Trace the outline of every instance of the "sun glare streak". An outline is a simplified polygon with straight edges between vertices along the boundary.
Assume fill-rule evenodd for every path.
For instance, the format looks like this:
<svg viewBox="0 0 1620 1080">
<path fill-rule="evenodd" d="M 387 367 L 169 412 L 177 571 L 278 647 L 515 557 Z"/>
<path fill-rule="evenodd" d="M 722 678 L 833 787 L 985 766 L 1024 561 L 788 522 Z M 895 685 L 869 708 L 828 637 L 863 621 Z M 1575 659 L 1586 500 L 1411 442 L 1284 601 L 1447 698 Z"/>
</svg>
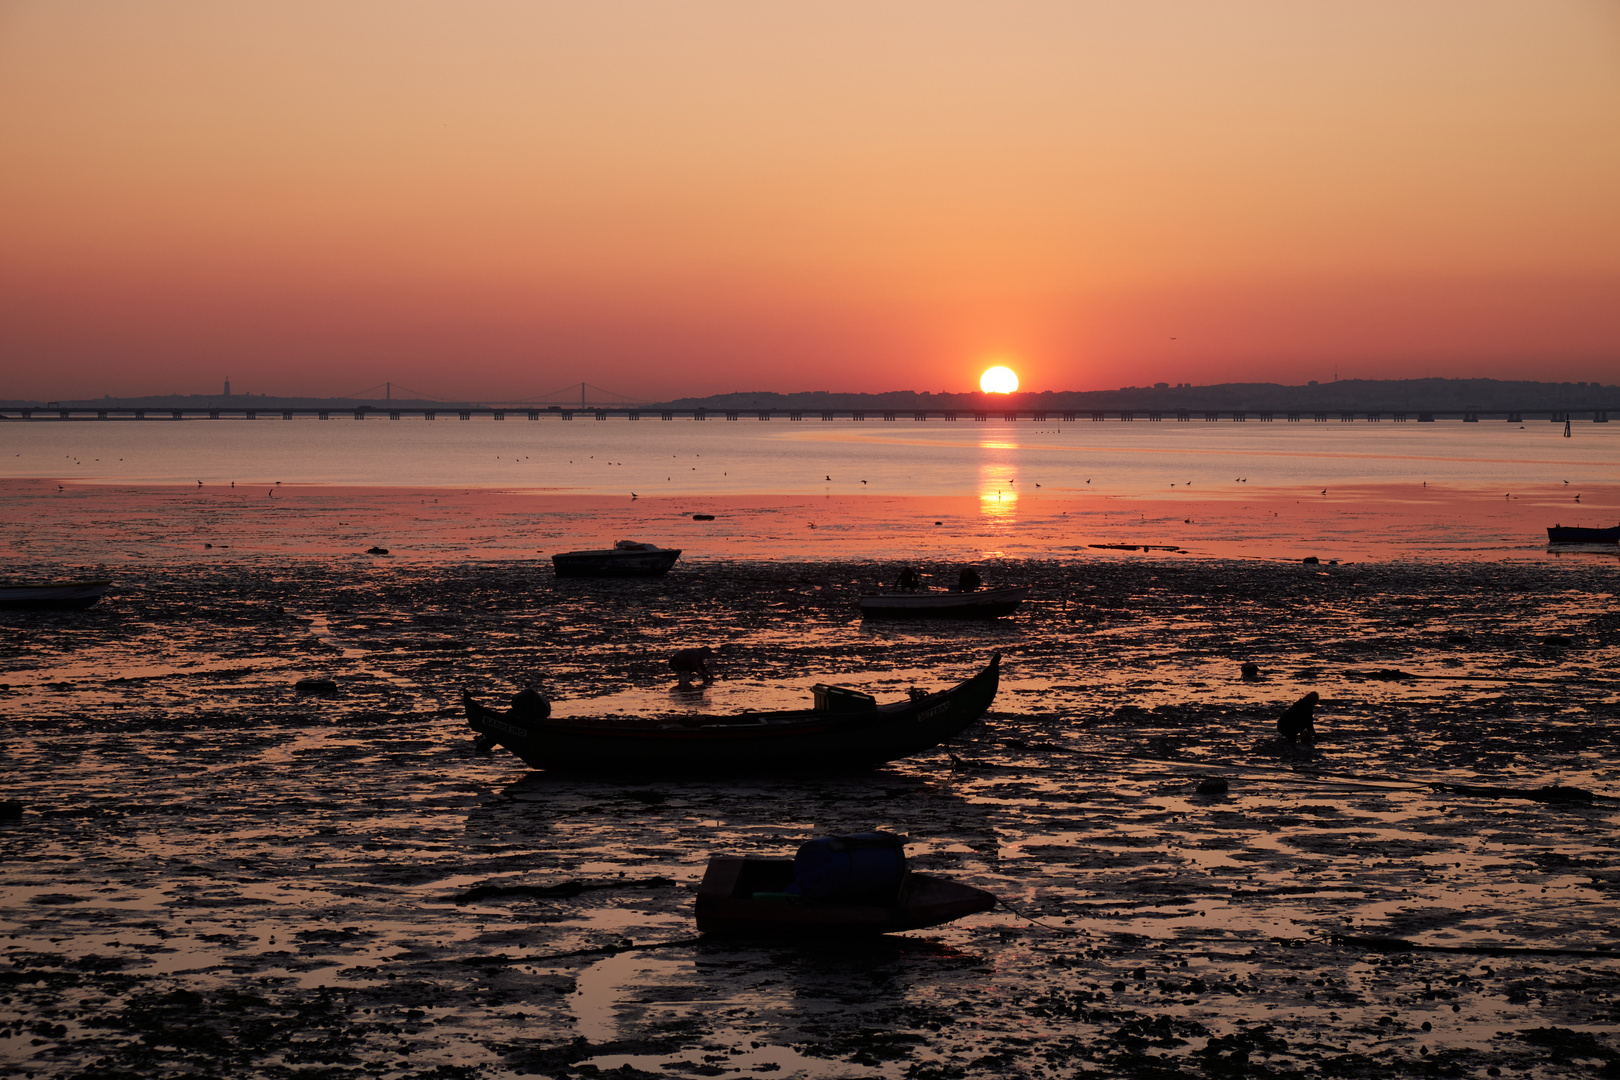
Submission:
<svg viewBox="0 0 1620 1080">
<path fill-rule="evenodd" d="M 1018 390 L 1019 381 L 1015 372 L 1004 366 L 996 366 L 988 369 L 982 374 L 980 381 L 980 390 L 986 393 L 995 393 L 1008 394 Z"/>
<path fill-rule="evenodd" d="M 1017 518 L 1016 468 L 1018 459 L 1014 456 L 1021 446 L 1014 435 L 982 436 L 979 442 L 980 451 L 989 451 L 981 460 L 978 471 L 978 490 L 981 516 L 991 522 L 1010 523 Z"/>
<path fill-rule="evenodd" d="M 981 515 L 993 522 L 1010 522 L 1016 519 L 1018 497 L 1015 487 L 1011 482 L 1012 468 L 1002 465 L 987 464 L 980 467 L 979 498 Z"/>
</svg>

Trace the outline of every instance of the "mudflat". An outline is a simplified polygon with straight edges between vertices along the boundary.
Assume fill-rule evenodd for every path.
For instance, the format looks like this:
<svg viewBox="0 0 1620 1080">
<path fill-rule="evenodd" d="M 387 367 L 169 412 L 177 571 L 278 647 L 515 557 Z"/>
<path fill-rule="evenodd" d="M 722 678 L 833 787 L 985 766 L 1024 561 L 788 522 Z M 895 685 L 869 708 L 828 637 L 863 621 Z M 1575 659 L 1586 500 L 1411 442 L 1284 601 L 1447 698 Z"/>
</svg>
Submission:
<svg viewBox="0 0 1620 1080">
<path fill-rule="evenodd" d="M 897 572 L 893 561 L 683 563 L 659 581 L 556 581 L 542 556 L 491 562 L 412 562 L 381 556 L 230 561 L 223 555 L 99 567 L 118 584 L 88 612 L 3 612 L 6 792 L 16 816 L 0 823 L 2 1076 L 746 1076 L 1566 1076 L 1620 1071 L 1620 870 L 1615 839 L 1620 691 L 1614 561 L 1339 565 L 1199 559 L 1169 554 L 978 562 L 987 584 L 1029 584 L 1032 597 L 1014 618 L 973 625 L 860 622 L 854 597 Z M 861 775 L 723 783 L 557 778 L 475 749 L 457 703 L 464 687 L 492 702 L 538 684 L 561 715 L 772 707 L 808 700 L 813 682 L 842 682 L 888 699 L 966 678 L 996 649 L 1006 656 L 1002 690 L 988 718 L 947 747 Z M 691 902 L 712 853 L 787 855 L 815 835 L 875 829 L 906 834 L 914 866 L 994 892 L 1006 906 L 925 932 L 815 948 L 697 937 Z M 720 679 L 702 694 L 674 694 L 668 654 L 701 643 L 717 649 Z M 1275 718 L 1308 690 L 1321 694 L 1314 747 L 1280 741 Z M 928 584 L 952 579 L 958 563 L 918 560 Z M 1517 797 L 1552 785 L 1580 790 L 1559 802 Z M 336 692 L 300 694 L 296 682 L 329 677 Z"/>
</svg>

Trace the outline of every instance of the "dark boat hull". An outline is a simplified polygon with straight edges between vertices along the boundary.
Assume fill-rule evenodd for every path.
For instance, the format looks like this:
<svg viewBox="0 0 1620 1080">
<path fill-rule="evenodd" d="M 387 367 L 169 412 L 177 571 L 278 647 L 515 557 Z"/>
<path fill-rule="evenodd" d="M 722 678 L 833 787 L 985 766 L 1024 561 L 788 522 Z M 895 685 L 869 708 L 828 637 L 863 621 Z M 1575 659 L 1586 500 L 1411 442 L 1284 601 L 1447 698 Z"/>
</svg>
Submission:
<svg viewBox="0 0 1620 1080">
<path fill-rule="evenodd" d="M 561 553 L 552 556 L 556 577 L 657 577 L 667 574 L 681 554 L 680 549 L 657 549 L 650 551 L 624 551 L 610 550 Z"/>
<path fill-rule="evenodd" d="M 992 619 L 1012 614 L 1024 600 L 1028 592 L 1026 586 L 964 593 L 891 593 L 862 596 L 857 602 L 864 618 L 899 619 L 939 618 L 948 619 Z"/>
<path fill-rule="evenodd" d="M 1547 528 L 1549 543 L 1615 544 L 1620 543 L 1620 526 L 1609 528 L 1591 528 L 1554 526 Z"/>
<path fill-rule="evenodd" d="M 944 879 L 914 872 L 906 874 L 894 899 L 888 903 L 809 902 L 783 897 L 780 893 L 794 877 L 794 861 L 720 856 L 711 858 L 694 904 L 699 933 L 766 935 L 856 935 L 889 933 L 935 926 L 993 908 L 997 901 L 993 894 Z M 754 899 L 759 894 L 776 894 L 771 898 Z"/>
<path fill-rule="evenodd" d="M 495 744 L 504 746 L 532 768 L 594 775 L 742 777 L 860 771 L 931 749 L 975 723 L 989 709 L 998 688 L 1000 657 L 998 653 L 976 676 L 940 693 L 854 712 L 802 710 L 717 717 L 681 717 L 652 723 L 611 718 L 523 720 L 485 707 L 463 694 L 469 726 Z"/>
<path fill-rule="evenodd" d="M 0 608 L 21 609 L 85 609 L 95 604 L 110 588 L 111 580 L 27 584 L 0 586 Z"/>
</svg>

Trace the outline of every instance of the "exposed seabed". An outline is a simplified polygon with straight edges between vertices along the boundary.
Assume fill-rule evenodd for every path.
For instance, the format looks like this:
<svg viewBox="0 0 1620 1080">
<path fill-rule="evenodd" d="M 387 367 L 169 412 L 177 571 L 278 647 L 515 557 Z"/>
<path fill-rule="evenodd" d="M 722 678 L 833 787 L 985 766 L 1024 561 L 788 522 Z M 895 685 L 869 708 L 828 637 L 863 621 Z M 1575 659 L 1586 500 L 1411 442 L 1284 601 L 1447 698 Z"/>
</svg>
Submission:
<svg viewBox="0 0 1620 1080">
<path fill-rule="evenodd" d="M 1029 583 L 1033 598 L 1015 617 L 983 625 L 860 623 L 854 596 L 895 573 L 897 562 L 698 561 L 653 582 L 557 582 L 542 562 L 428 564 L 373 558 L 119 563 L 114 593 L 85 613 L 0 613 L 7 790 L 22 816 L 0 823 L 0 1076 L 893 1076 L 1608 1076 L 1620 1071 L 1620 912 L 1615 832 L 1620 708 L 1613 560 L 1317 566 L 1153 555 L 980 563 L 987 583 Z M 561 714 L 685 709 L 666 656 L 695 643 L 719 649 L 721 678 L 704 696 L 717 709 L 807 700 L 812 682 L 845 682 L 887 698 L 965 678 L 995 649 L 1006 655 L 1003 689 L 989 717 L 948 747 L 859 776 L 724 783 L 573 780 L 529 772 L 507 753 L 476 754 L 457 703 L 463 686 L 491 700 L 538 682 Z M 995 892 L 1008 906 L 929 931 L 844 945 L 733 942 L 695 936 L 692 893 L 711 853 L 787 853 L 814 835 L 872 828 L 908 834 L 914 865 Z M 1600 797 L 1566 804 L 1463 795 L 1431 785 L 1576 786 Z M 1307 689 L 1321 693 L 1316 746 L 1281 743 L 1274 718 Z M 336 695 L 297 695 L 296 679 L 331 676 Z M 1197 795 L 1199 779 L 1227 778 L 1226 795 Z"/>
</svg>

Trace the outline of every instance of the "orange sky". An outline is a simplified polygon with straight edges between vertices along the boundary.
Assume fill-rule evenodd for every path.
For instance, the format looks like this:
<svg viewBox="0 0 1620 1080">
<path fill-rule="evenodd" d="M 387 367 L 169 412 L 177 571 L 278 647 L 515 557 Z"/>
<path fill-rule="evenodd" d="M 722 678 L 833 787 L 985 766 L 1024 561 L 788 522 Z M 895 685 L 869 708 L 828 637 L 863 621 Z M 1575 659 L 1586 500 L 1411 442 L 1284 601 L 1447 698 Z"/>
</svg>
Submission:
<svg viewBox="0 0 1620 1080">
<path fill-rule="evenodd" d="M 1014 366 L 1029 391 L 1175 382 L 1443 376 L 1620 381 L 1620 6 L 1609 0 L 1131 0 L 1005 3 L 511 2 L 5 0 L 0 22 L 0 399 L 216 391 L 226 374 L 240 393 L 342 395 L 388 381 L 440 397 L 525 398 L 583 380 L 640 399 L 752 389 L 969 391 L 992 360 Z"/>
</svg>

